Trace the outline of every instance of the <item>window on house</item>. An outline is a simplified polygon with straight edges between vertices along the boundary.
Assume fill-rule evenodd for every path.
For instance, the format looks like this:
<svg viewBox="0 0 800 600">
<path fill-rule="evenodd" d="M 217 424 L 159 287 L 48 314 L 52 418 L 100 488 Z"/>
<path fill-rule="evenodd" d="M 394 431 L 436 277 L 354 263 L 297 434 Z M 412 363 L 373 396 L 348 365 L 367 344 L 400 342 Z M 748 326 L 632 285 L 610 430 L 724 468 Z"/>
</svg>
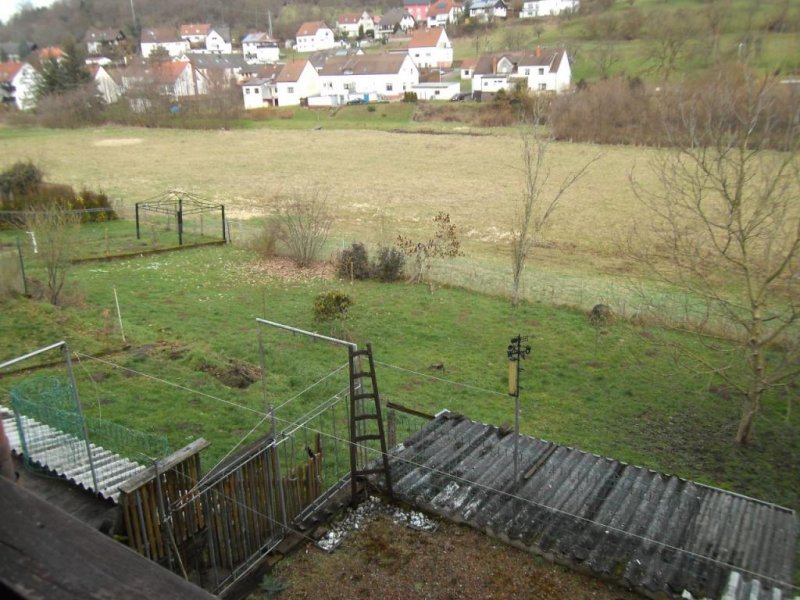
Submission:
<svg viewBox="0 0 800 600">
<path fill-rule="evenodd" d="M 547 88 L 547 84 L 545 83 L 540 83 L 538 89 L 541 91 L 545 91 Z"/>
<path fill-rule="evenodd" d="M 440 95 L 440 91 L 439 90 L 435 90 L 434 93 L 436 95 Z"/>
<path fill-rule="evenodd" d="M 545 73 L 545 69 L 543 68 L 539 68 L 538 71 L 539 75 L 544 75 Z"/>
<path fill-rule="evenodd" d="M 254 90 L 254 94 L 259 94 L 260 92 L 261 91 L 257 88 L 255 89 Z"/>
<path fill-rule="evenodd" d="M 386 91 L 391 92 L 389 91 L 393 91 L 393 86 L 391 83 L 387 83 L 386 86 Z"/>
<path fill-rule="evenodd" d="M 287 92 L 290 94 L 294 93 L 294 87 L 291 86 L 287 88 Z"/>
<path fill-rule="evenodd" d="M 245 91 L 246 94 L 250 94 L 251 92 L 250 88 L 246 88 Z"/>
</svg>

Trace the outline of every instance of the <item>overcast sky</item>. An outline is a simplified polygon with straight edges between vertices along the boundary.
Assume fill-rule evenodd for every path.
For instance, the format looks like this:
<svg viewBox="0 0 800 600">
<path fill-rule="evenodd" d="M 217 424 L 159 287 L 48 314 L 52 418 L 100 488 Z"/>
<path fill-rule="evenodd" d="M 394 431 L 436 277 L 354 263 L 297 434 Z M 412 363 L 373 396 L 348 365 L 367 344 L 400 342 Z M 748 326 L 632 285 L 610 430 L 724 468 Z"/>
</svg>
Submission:
<svg viewBox="0 0 800 600">
<path fill-rule="evenodd" d="M 26 2 L 25 0 L 0 0 L 0 21 L 7 23 L 9 19 L 14 13 L 18 12 L 19 8 Z M 55 0 L 27 0 L 28 3 L 29 3 L 35 7 L 48 6 L 54 3 Z"/>
</svg>

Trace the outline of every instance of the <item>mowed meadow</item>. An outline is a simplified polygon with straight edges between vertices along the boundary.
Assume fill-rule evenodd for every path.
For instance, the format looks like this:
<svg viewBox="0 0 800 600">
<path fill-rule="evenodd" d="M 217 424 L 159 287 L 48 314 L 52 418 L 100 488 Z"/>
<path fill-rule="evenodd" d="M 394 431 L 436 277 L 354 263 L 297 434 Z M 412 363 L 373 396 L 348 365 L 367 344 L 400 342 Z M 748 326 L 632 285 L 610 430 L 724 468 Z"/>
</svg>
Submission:
<svg viewBox="0 0 800 600">
<path fill-rule="evenodd" d="M 475 259 L 497 257 L 508 252 L 508 236 L 524 187 L 519 133 L 512 129 L 470 135 L 450 134 L 440 135 L 357 130 L 282 130 L 190 131 L 102 128 L 79 130 L 0 131 L 0 165 L 6 166 L 20 159 L 31 159 L 44 169 L 47 180 L 100 189 L 130 205 L 178 188 L 226 205 L 232 218 L 259 217 L 269 210 L 276 195 L 323 191 L 335 216 L 332 237 L 344 240 L 391 241 L 399 234 L 422 235 L 432 230 L 432 217 L 440 210 L 449 213 L 461 232 L 467 254 Z M 549 188 L 554 190 L 566 176 L 599 154 L 586 177 L 568 191 L 546 237 L 559 252 L 541 252 L 541 260 L 561 264 L 573 253 L 575 269 L 612 255 L 616 239 L 640 210 L 627 180 L 633 166 L 644 177 L 650 149 L 553 143 L 548 151 Z"/>
</svg>

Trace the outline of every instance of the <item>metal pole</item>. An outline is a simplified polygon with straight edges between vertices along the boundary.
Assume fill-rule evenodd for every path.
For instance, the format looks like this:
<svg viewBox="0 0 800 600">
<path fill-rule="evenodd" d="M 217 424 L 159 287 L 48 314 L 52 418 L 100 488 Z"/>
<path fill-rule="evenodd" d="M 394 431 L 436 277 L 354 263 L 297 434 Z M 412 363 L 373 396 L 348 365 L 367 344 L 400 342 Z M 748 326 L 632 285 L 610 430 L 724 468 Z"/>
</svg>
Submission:
<svg viewBox="0 0 800 600">
<path fill-rule="evenodd" d="M 222 231 L 222 238 L 224 243 L 227 243 L 226 226 L 225 212 L 225 208 L 224 205 L 220 205 L 221 209 Z"/>
<path fill-rule="evenodd" d="M 136 229 L 136 234 L 137 240 L 140 239 L 140 218 L 139 209 L 139 205 L 138 201 L 135 205 L 135 209 Z"/>
<path fill-rule="evenodd" d="M 83 415 L 74 374 L 67 344 L 63 341 L 62 351 L 67 368 L 70 381 L 72 394 L 82 426 L 92 479 L 95 493 L 101 492 L 98 486 L 97 479 L 88 432 L 84 415 Z"/>
<path fill-rule="evenodd" d="M 117 292 L 116 287 L 113 287 L 113 290 L 115 301 L 121 333 L 123 343 L 126 343 L 126 339 L 125 337 L 120 307 Z"/>
<path fill-rule="evenodd" d="M 182 246 L 183 240 L 183 219 L 182 202 L 182 198 L 179 198 L 178 203 L 177 222 L 179 241 L 179 245 Z"/>
<path fill-rule="evenodd" d="M 17 237 L 16 240 L 22 278 L 24 295 L 28 297 L 28 290 L 23 257 L 21 243 L 19 237 Z"/>
<path fill-rule="evenodd" d="M 519 335 L 511 339 L 511 343 L 507 346 L 507 353 L 509 360 L 513 362 L 515 370 L 514 375 L 514 389 L 509 389 L 509 393 L 514 396 L 515 402 L 514 449 L 513 453 L 514 467 L 514 482 L 518 481 L 519 461 L 519 416 L 520 380 L 521 362 L 530 352 L 532 348 L 528 345 L 522 348 L 522 342 L 527 341 L 527 337 Z M 510 370 L 509 374 L 510 378 L 512 374 Z"/>
<path fill-rule="evenodd" d="M 262 392 L 265 408 L 269 412 L 268 398 L 267 383 L 266 378 L 267 374 L 266 367 L 266 360 L 263 341 L 263 330 L 258 327 L 258 344 L 259 348 L 260 364 L 262 372 Z"/>
<path fill-rule="evenodd" d="M 276 458 L 277 480 L 279 488 L 279 494 L 282 516 L 282 531 L 284 535 L 288 524 L 286 505 L 284 491 L 280 457 L 278 451 L 278 445 L 276 437 L 276 423 L 275 419 L 274 408 L 270 406 L 271 427 L 273 442 L 276 452 Z"/>
</svg>

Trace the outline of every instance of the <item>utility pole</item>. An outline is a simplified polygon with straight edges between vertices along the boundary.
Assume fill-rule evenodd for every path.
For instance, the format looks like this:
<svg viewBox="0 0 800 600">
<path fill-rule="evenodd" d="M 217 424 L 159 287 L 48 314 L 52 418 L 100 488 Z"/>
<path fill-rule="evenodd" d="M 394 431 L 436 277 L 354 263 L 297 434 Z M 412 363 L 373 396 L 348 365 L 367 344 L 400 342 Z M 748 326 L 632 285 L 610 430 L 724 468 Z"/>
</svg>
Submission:
<svg viewBox="0 0 800 600">
<path fill-rule="evenodd" d="M 511 343 L 507 346 L 507 354 L 509 361 L 509 394 L 515 398 L 514 455 L 514 482 L 518 481 L 519 451 L 519 408 L 520 386 L 519 381 L 521 368 L 520 364 L 523 359 L 531 353 L 531 345 L 522 346 L 522 342 L 527 342 L 528 337 L 519 335 L 511 339 Z"/>
</svg>

